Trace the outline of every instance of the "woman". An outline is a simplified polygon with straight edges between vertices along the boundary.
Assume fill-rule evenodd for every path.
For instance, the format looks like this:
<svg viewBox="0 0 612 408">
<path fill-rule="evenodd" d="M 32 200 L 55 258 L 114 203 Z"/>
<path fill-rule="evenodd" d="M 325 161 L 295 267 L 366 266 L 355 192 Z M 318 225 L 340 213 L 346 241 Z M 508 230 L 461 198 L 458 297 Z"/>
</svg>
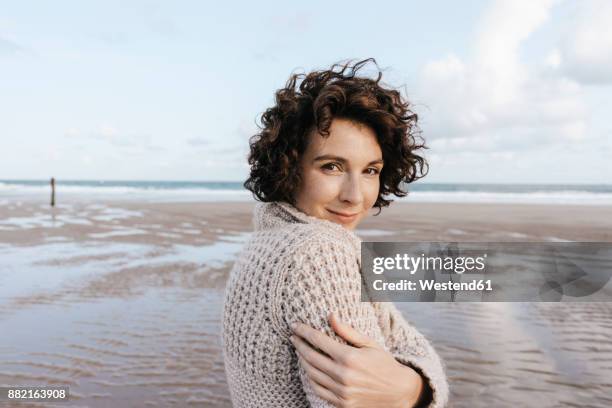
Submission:
<svg viewBox="0 0 612 408">
<path fill-rule="evenodd" d="M 380 86 L 381 72 L 375 80 L 355 74 L 373 58 L 353 64 L 337 65 L 305 75 L 298 88 L 297 82 L 303 75 L 292 75 L 285 87 L 276 92 L 276 104 L 263 114 L 261 132 L 251 138 L 249 161 L 252 173 L 244 185 L 258 198 L 254 213 L 254 234 L 235 263 L 226 286 L 222 334 L 225 368 L 234 407 L 379 407 L 444 406 L 448 398 L 448 386 L 441 361 L 427 340 L 404 320 L 392 303 L 361 302 L 360 241 L 353 231 L 375 206 L 379 211 L 391 202 L 384 195 L 406 196 L 401 186 L 423 176 L 426 163 L 416 151 L 426 146 L 417 142 L 417 117 L 396 90 Z"/>
</svg>

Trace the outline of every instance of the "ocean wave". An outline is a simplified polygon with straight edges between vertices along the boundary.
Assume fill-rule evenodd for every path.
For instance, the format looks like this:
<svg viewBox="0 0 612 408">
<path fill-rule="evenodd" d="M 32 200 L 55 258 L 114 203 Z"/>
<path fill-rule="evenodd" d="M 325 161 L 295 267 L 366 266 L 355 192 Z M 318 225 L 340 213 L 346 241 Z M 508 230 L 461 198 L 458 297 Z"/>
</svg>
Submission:
<svg viewBox="0 0 612 408">
<path fill-rule="evenodd" d="M 442 202 L 465 203 L 497 203 L 520 204 L 556 204 L 579 205 L 612 205 L 612 194 L 608 193 L 596 193 L 581 191 L 569 191 L 540 192 L 518 193 L 482 192 L 461 191 L 445 192 L 427 192 L 423 191 L 411 192 L 405 197 L 398 199 L 398 201 L 407 202 Z"/>
<path fill-rule="evenodd" d="M 73 184 L 58 184 L 56 188 L 56 197 L 59 201 L 63 195 L 74 198 L 119 199 L 138 199 L 156 201 L 253 201 L 253 194 L 238 183 L 214 183 L 216 188 L 202 185 L 207 183 L 176 183 L 168 182 L 155 184 L 154 182 L 148 183 L 128 182 L 121 186 L 119 182 L 87 184 L 81 182 Z M 528 186 L 524 192 L 517 192 L 515 186 L 507 187 L 513 191 L 501 193 L 499 184 L 495 186 L 495 191 L 475 191 L 467 189 L 462 190 L 460 185 L 451 185 L 452 190 L 446 191 L 437 186 L 432 186 L 432 191 L 426 191 L 422 185 L 419 189 L 410 190 L 408 196 L 401 198 L 390 196 L 394 201 L 407 202 L 460 203 L 553 204 L 584 205 L 612 205 L 612 193 L 607 191 L 600 192 L 588 191 L 589 185 L 583 191 L 574 187 L 562 190 L 557 187 L 547 191 L 546 187 Z M 4 205 L 12 198 L 33 198 L 48 199 L 50 194 L 49 184 L 42 182 L 17 183 L 19 182 L 0 182 L 0 200 Z"/>
<path fill-rule="evenodd" d="M 188 188 L 162 188 L 148 187 L 120 186 L 93 186 L 71 185 L 56 185 L 56 194 L 90 194 L 115 195 L 130 194 L 187 195 L 200 195 L 204 194 L 217 195 L 244 195 L 250 192 L 246 190 L 228 189 L 218 189 L 202 187 Z M 39 193 L 49 194 L 51 190 L 48 185 L 32 185 L 8 184 L 0 182 L 0 196 L 5 193 L 41 194 Z"/>
</svg>

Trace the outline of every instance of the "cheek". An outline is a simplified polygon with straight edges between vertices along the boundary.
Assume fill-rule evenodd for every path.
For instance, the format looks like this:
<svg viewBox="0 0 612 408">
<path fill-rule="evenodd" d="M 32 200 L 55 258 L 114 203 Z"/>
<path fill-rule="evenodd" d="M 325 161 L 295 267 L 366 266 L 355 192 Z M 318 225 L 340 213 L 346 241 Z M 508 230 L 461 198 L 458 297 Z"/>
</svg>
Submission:
<svg viewBox="0 0 612 408">
<path fill-rule="evenodd" d="M 309 201 L 314 202 L 326 203 L 336 197 L 340 189 L 340 178 L 332 177 L 327 176 L 316 171 L 312 171 L 307 173 L 306 173 L 303 179 L 303 194 Z"/>
<path fill-rule="evenodd" d="M 335 177 L 323 174 L 319 172 L 315 172 L 312 177 L 313 195 L 319 197 L 323 200 L 330 200 L 339 194 L 341 188 L 342 182 L 342 177 Z"/>
<path fill-rule="evenodd" d="M 367 184 L 367 185 L 364 189 L 365 201 L 367 201 L 368 202 L 370 207 L 375 203 L 378 197 L 380 184 L 379 180 L 377 180 Z"/>
</svg>

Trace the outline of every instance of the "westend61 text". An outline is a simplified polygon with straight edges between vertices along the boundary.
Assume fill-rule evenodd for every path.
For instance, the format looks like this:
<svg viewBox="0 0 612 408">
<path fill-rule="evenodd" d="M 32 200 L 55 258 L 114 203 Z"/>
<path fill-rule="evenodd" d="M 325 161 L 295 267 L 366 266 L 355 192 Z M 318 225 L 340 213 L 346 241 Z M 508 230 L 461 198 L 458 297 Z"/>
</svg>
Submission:
<svg viewBox="0 0 612 408">
<path fill-rule="evenodd" d="M 492 291 L 492 287 L 491 280 L 484 280 L 473 280 L 469 282 L 437 282 L 434 280 L 419 280 L 420 290 L 453 291 Z M 375 280 L 373 283 L 373 289 L 380 291 L 390 290 L 395 291 L 413 291 L 417 290 L 416 282 L 403 279 L 397 282 L 385 282 L 381 280 Z"/>
</svg>

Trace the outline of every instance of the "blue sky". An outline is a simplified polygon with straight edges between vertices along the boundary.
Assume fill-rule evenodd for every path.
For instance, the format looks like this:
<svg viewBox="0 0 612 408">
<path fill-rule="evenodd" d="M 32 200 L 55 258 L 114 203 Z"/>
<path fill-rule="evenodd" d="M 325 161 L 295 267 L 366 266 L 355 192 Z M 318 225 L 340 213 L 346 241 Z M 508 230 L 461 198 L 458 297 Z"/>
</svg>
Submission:
<svg viewBox="0 0 612 408">
<path fill-rule="evenodd" d="M 0 2 L 0 178 L 129 179 L 172 180 L 243 180 L 247 174 L 247 138 L 256 131 L 255 120 L 273 101 L 273 94 L 292 72 L 324 68 L 344 59 L 375 57 L 384 72 L 383 79 L 389 86 L 402 87 L 420 115 L 423 135 L 429 145 L 430 172 L 425 181 L 438 182 L 608 183 L 612 181 L 612 125 L 607 121 L 612 104 L 612 1 L 542 1 L 386 2 L 254 2 L 234 3 L 126 1 L 82 2 Z"/>
</svg>

